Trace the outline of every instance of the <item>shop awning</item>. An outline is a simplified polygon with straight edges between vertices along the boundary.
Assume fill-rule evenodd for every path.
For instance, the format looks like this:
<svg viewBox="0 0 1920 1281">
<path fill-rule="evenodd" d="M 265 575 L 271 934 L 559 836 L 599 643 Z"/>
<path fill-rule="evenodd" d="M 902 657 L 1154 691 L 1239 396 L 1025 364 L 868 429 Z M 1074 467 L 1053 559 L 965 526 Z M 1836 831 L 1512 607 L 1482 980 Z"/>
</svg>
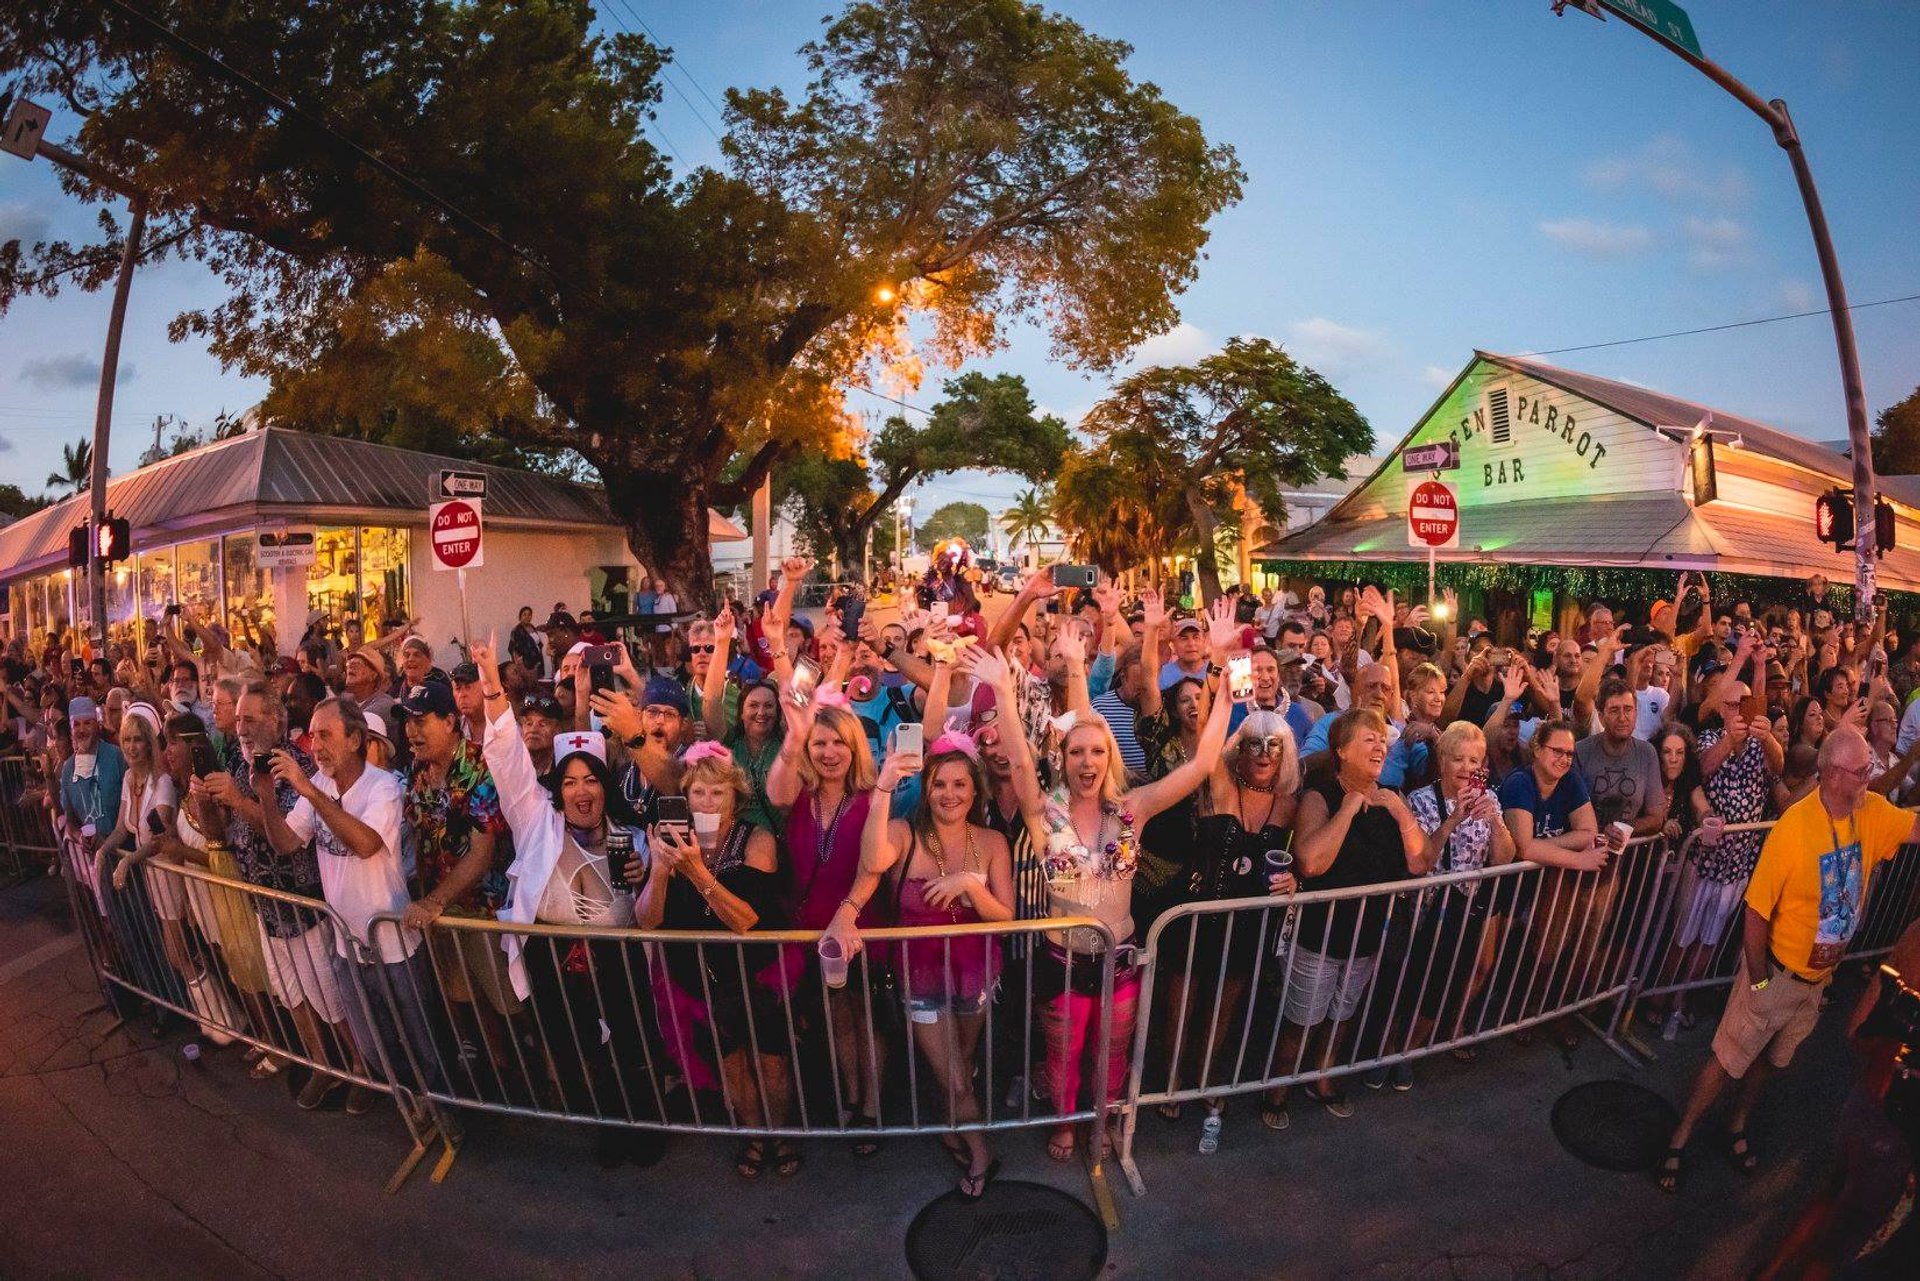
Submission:
<svg viewBox="0 0 1920 1281">
<path fill-rule="evenodd" d="M 131 522 L 136 549 L 159 534 L 173 539 L 203 528 L 229 530 L 246 522 L 379 523 L 423 526 L 430 487 L 443 467 L 482 473 L 488 478 L 484 514 L 489 524 L 511 529 L 565 529 L 618 526 L 601 488 L 545 475 L 349 439 L 266 427 L 109 479 L 107 507 Z M 79 495 L 0 529 L 0 577 L 10 578 L 66 564 L 68 530 L 86 518 L 87 498 Z M 718 541 L 737 541 L 749 537 L 733 520 L 709 510 L 709 538 Z"/>
</svg>

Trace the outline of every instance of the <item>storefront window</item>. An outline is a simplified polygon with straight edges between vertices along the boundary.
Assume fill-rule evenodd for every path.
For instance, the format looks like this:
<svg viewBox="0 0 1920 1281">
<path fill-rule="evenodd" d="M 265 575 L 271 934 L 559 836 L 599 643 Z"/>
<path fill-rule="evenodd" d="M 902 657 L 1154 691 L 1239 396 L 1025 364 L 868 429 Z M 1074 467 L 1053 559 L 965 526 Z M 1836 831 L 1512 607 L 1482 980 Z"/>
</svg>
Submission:
<svg viewBox="0 0 1920 1281">
<path fill-rule="evenodd" d="M 315 559 L 307 574 L 308 609 L 323 611 L 329 620 L 347 631 L 346 617 L 356 611 L 359 553 L 355 528 L 323 528 L 316 530 Z"/>
<path fill-rule="evenodd" d="M 142 551 L 138 559 L 138 579 L 139 611 L 143 618 L 158 620 L 163 618 L 167 607 L 175 602 L 174 588 L 175 582 L 174 549 L 169 546 Z"/>
<path fill-rule="evenodd" d="M 131 625 L 136 615 L 136 564 L 130 560 L 113 565 L 107 572 L 106 583 L 107 616 L 111 627 L 130 633 Z"/>
<path fill-rule="evenodd" d="M 49 629 L 64 631 L 72 622 L 69 593 L 74 571 L 68 569 L 51 576 L 48 581 Z"/>
<path fill-rule="evenodd" d="M 256 537 L 251 533 L 228 535 L 223 541 L 223 555 L 227 625 L 231 634 L 238 636 L 257 632 L 260 624 L 274 622 L 275 606 L 270 571 L 255 564 Z"/>
<path fill-rule="evenodd" d="M 364 636 L 355 639 L 371 640 L 382 633 L 384 619 L 407 615 L 410 608 L 407 572 L 409 552 L 409 533 L 406 529 L 368 527 L 361 530 L 361 616 Z"/>
<path fill-rule="evenodd" d="M 183 543 L 177 546 L 176 589 L 179 602 L 188 616 L 196 620 L 213 621 L 221 616 L 221 588 L 219 562 L 219 543 L 217 539 L 199 542 Z"/>
</svg>

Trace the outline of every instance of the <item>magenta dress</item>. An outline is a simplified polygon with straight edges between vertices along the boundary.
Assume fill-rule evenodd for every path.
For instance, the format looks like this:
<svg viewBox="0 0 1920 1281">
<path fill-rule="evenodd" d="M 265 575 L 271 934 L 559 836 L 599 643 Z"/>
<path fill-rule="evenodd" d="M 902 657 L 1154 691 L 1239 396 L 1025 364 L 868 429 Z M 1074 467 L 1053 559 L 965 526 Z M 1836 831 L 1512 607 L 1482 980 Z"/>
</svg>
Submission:
<svg viewBox="0 0 1920 1281">
<path fill-rule="evenodd" d="M 996 936 L 984 935 L 950 939 L 951 955 L 948 959 L 949 940 L 914 941 L 903 944 L 906 959 L 904 996 L 911 1002 L 925 1002 L 940 1006 L 963 1009 L 976 1004 L 997 978 L 1000 940 Z M 936 908 L 925 897 L 927 878 L 903 878 L 899 885 L 898 921 L 901 926 L 946 926 L 979 922 L 982 918 L 970 904 Z"/>
<path fill-rule="evenodd" d="M 817 820 L 813 791 L 805 788 L 789 811 L 782 843 L 789 875 L 789 901 L 793 929 L 824 930 L 852 888 L 859 869 L 861 837 L 874 794 L 871 790 L 848 795 L 836 818 L 834 812 L 823 812 L 824 826 Z M 861 930 L 889 927 L 894 923 L 887 894 L 875 893 L 855 922 Z M 890 961 L 891 948 L 886 944 L 870 948 L 872 964 L 883 965 Z"/>
</svg>

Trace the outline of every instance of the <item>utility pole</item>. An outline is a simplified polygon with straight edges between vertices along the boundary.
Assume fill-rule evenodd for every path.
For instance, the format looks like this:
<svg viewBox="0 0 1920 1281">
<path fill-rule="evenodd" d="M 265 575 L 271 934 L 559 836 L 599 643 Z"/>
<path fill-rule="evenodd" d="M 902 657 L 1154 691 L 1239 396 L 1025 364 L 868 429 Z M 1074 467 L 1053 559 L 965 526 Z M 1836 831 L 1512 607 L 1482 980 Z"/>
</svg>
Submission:
<svg viewBox="0 0 1920 1281">
<path fill-rule="evenodd" d="M 71 151 L 45 140 L 44 131 L 52 112 L 25 99 L 14 101 L 10 95 L 0 95 L 0 115 L 4 115 L 4 126 L 0 128 L 0 148 L 30 161 L 39 156 L 129 199 L 130 217 L 114 291 L 98 392 L 92 447 L 87 564 L 90 618 L 98 634 L 99 653 L 106 653 L 108 622 L 106 608 L 106 568 L 100 557 L 99 531 L 105 519 L 111 419 L 123 325 L 133 270 L 139 258 L 148 208 L 147 195 L 124 178 Z"/>
<path fill-rule="evenodd" d="M 1852 466 L 1855 543 L 1855 619 L 1866 624 L 1873 619 L 1876 592 L 1874 478 L 1866 399 L 1846 292 L 1823 207 L 1797 130 L 1783 99 L 1766 100 L 1702 53 L 1685 12 L 1668 0 L 1554 0 L 1553 11 L 1561 16 L 1569 3 L 1604 22 L 1603 7 L 1659 43 L 1706 76 L 1768 125 L 1778 146 L 1787 154 L 1801 197 L 1821 269 L 1842 378 Z"/>
<path fill-rule="evenodd" d="M 751 504 L 752 565 L 750 575 L 750 595 L 756 595 L 768 588 L 770 576 L 769 551 L 771 512 L 771 471 L 753 493 Z"/>
</svg>

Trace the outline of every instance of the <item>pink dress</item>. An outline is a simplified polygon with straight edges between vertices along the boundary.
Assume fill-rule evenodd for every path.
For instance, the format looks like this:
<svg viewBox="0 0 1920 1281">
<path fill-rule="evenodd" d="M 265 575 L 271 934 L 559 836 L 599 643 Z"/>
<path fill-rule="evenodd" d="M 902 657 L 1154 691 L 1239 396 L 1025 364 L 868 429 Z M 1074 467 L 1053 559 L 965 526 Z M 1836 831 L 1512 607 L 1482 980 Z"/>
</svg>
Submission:
<svg viewBox="0 0 1920 1281">
<path fill-rule="evenodd" d="M 904 996 L 911 1001 L 926 1001 L 958 1006 L 976 1003 L 997 979 L 1000 941 L 996 935 L 980 935 L 918 941 L 903 944 L 905 956 Z M 898 923 L 902 926 L 945 926 L 979 922 L 982 917 L 965 900 L 945 908 L 934 908 L 925 898 L 926 878 L 903 878 L 899 887 Z"/>
</svg>

